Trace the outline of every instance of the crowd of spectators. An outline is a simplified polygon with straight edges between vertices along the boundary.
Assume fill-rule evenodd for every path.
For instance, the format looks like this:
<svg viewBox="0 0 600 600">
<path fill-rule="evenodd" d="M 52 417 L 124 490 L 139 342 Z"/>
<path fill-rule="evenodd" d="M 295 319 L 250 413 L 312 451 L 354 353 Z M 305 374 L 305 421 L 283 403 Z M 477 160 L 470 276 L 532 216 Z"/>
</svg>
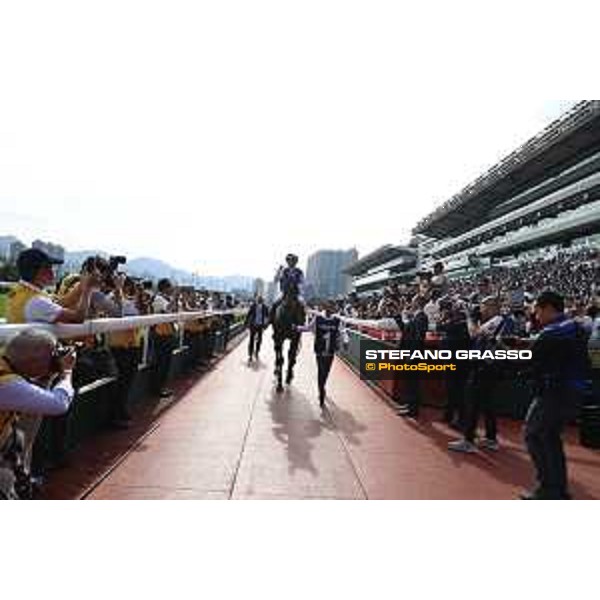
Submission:
<svg viewBox="0 0 600 600">
<path fill-rule="evenodd" d="M 565 297 L 567 315 L 581 319 L 589 328 L 600 307 L 600 253 L 592 247 L 574 250 L 563 250 L 542 258 L 517 261 L 509 266 L 492 266 L 464 276 L 450 279 L 445 273 L 443 263 L 437 263 L 431 272 L 424 271 L 419 273 L 415 281 L 407 284 L 391 284 L 380 293 L 374 293 L 360 296 L 354 293 L 338 301 L 339 313 L 353 318 L 376 320 L 394 318 L 400 327 L 415 311 L 417 302 L 424 303 L 423 308 L 429 319 L 429 328 L 434 331 L 441 322 L 443 315 L 455 311 L 463 312 L 469 320 L 475 323 L 479 321 L 480 302 L 485 298 L 492 296 L 498 299 L 502 313 L 513 317 L 521 335 L 533 333 L 537 330 L 533 308 L 535 298 L 545 290 L 551 289 Z"/>
<path fill-rule="evenodd" d="M 590 338 L 597 340 L 600 302 L 600 254 L 592 248 L 574 249 L 564 249 L 533 260 L 515 260 L 505 266 L 493 266 L 465 276 L 448 278 L 442 263 L 435 264 L 432 271 L 419 273 L 416 280 L 409 284 L 391 284 L 382 293 L 360 297 L 354 293 L 338 302 L 338 313 L 352 318 L 378 321 L 379 327 L 398 329 L 397 339 L 402 348 L 413 351 L 435 346 L 450 350 L 467 350 L 482 354 L 519 348 L 531 349 L 533 360 L 528 363 L 498 363 L 493 360 L 471 360 L 446 377 L 447 401 L 443 421 L 462 435 L 447 445 L 452 452 L 474 453 L 480 450 L 495 452 L 500 450 L 494 390 L 505 377 L 527 382 L 531 404 L 526 418 L 525 441 L 536 471 L 537 486 L 523 495 L 524 499 L 569 499 L 566 462 L 561 439 L 562 430 L 576 417 L 581 406 L 596 397 L 589 357 Z M 401 394 L 394 396 L 398 415 L 417 421 L 424 387 L 418 377 L 407 376 Z M 477 434 L 480 417 L 485 421 L 482 435 Z"/>
<path fill-rule="evenodd" d="M 4 495 L 18 494 L 27 496 L 39 478 L 29 475 L 36 470 L 41 473 L 49 466 L 60 466 L 66 462 L 66 440 L 73 398 L 89 385 L 103 380 L 112 386 L 106 426 L 116 429 L 129 428 L 132 418 L 129 404 L 135 379 L 143 359 L 151 377 L 151 390 L 155 397 L 164 399 L 173 395 L 168 386 L 174 352 L 181 343 L 187 347 L 186 368 L 206 370 L 215 354 L 217 335 L 221 340 L 220 349 L 225 350 L 233 317 L 232 311 L 239 303 L 233 296 L 174 284 L 168 278 L 155 282 L 126 275 L 126 258 L 93 256 L 84 261 L 79 272 L 65 274 L 57 280 L 55 270 L 60 262 L 38 249 L 27 249 L 17 259 L 19 281 L 14 283 L 7 296 L 6 319 L 8 324 L 38 323 L 42 324 L 81 323 L 90 319 L 117 318 L 185 312 L 200 312 L 204 314 L 181 324 L 170 322 L 154 325 L 144 341 L 144 330 L 132 328 L 60 342 L 51 334 L 40 329 L 28 330 L 9 340 L 0 358 L 0 483 L 4 482 Z M 44 418 L 50 442 L 53 465 L 48 465 L 42 456 L 35 460 L 35 443 Z M 6 472 L 26 474 L 14 485 L 7 481 Z M 39 356 L 38 375 L 26 371 Z M 62 391 L 57 401 L 56 389 Z M 18 464 L 4 464 L 18 459 Z M 39 389 L 49 390 L 45 396 Z"/>
</svg>

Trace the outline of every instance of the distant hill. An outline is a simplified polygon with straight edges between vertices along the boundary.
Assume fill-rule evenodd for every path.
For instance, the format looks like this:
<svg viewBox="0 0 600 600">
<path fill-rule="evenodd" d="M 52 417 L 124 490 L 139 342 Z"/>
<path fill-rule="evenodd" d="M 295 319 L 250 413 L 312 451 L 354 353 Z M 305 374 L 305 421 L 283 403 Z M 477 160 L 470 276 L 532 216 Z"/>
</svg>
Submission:
<svg viewBox="0 0 600 600">
<path fill-rule="evenodd" d="M 190 272 L 176 268 L 169 264 L 158 259 L 147 257 L 140 257 L 129 260 L 124 270 L 128 273 L 136 277 L 155 280 L 163 278 L 168 278 L 181 285 L 192 285 L 212 290 L 228 292 L 236 290 L 252 291 L 255 277 L 237 275 L 221 277 L 196 276 Z M 71 252 L 65 253 L 65 269 L 70 270 L 79 269 L 86 258 L 92 255 L 100 255 L 108 259 L 108 254 L 104 252 L 95 250 Z"/>
</svg>

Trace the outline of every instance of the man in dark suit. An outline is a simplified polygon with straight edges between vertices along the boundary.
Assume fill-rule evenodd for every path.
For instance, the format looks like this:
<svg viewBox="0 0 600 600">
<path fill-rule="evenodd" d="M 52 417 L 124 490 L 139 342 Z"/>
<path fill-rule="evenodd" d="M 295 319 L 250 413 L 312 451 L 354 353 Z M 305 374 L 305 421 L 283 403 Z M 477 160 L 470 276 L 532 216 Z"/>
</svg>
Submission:
<svg viewBox="0 0 600 600">
<path fill-rule="evenodd" d="M 258 359 L 262 342 L 263 331 L 268 326 L 269 320 L 269 309 L 265 304 L 263 298 L 259 295 L 252 304 L 246 318 L 246 325 L 250 331 L 248 351 L 249 356 L 248 361 L 252 362 L 253 358 Z"/>
<path fill-rule="evenodd" d="M 402 349 L 412 351 L 423 351 L 425 348 L 425 340 L 429 325 L 429 321 L 424 309 L 427 302 L 426 298 L 422 296 L 417 296 L 413 299 L 412 308 L 412 314 L 404 328 L 402 340 Z M 397 408 L 397 412 L 400 416 L 415 420 L 418 419 L 420 406 L 420 385 L 419 378 L 414 374 L 409 374 L 406 380 L 406 394 L 405 403 Z"/>
</svg>

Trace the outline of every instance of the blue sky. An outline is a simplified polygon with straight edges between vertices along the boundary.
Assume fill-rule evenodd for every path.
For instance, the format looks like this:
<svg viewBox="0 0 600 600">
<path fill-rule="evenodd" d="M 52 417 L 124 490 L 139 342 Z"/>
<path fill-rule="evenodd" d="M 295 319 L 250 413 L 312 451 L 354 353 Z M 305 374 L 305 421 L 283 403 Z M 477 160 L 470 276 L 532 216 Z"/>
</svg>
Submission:
<svg viewBox="0 0 600 600">
<path fill-rule="evenodd" d="M 307 2 L 305 12 L 273 3 L 238 4 L 236 13 L 221 7 L 177 2 L 167 14 L 151 2 L 141 12 L 139 3 L 108 1 L 101 12 L 69 2 L 40 3 L 34 11 L 12 6 L 0 25 L 0 52 L 11 59 L 0 63 L 0 233 L 14 233 L 29 241 L 36 237 L 62 242 L 72 249 L 100 248 L 133 256 L 150 255 L 207 275 L 242 273 L 269 277 L 288 251 L 296 251 L 304 258 L 315 249 L 356 247 L 366 253 L 381 244 L 405 242 L 414 223 L 567 108 L 572 101 L 540 100 L 490 95 L 486 98 L 439 94 L 428 76 L 441 57 L 421 55 L 418 61 L 405 61 L 415 40 L 397 34 L 398 22 L 354 7 L 341 14 L 332 4 Z M 452 73 L 452 84 L 459 87 L 472 76 L 467 68 Z"/>
</svg>

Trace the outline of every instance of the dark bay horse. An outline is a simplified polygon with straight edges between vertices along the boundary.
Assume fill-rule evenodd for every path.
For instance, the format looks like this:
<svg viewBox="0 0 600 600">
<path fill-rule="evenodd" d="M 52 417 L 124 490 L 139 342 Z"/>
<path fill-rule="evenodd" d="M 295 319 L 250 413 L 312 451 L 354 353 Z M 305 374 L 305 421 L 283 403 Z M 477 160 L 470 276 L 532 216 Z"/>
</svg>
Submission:
<svg viewBox="0 0 600 600">
<path fill-rule="evenodd" d="M 288 354 L 286 384 L 289 385 L 293 379 L 293 372 L 299 348 L 301 333 L 296 330 L 296 326 L 305 325 L 306 313 L 305 308 L 299 297 L 297 289 L 292 288 L 284 294 L 283 298 L 274 304 L 271 314 L 271 323 L 273 327 L 273 338 L 276 357 L 275 374 L 278 392 L 283 392 L 284 341 L 290 340 Z"/>
</svg>

